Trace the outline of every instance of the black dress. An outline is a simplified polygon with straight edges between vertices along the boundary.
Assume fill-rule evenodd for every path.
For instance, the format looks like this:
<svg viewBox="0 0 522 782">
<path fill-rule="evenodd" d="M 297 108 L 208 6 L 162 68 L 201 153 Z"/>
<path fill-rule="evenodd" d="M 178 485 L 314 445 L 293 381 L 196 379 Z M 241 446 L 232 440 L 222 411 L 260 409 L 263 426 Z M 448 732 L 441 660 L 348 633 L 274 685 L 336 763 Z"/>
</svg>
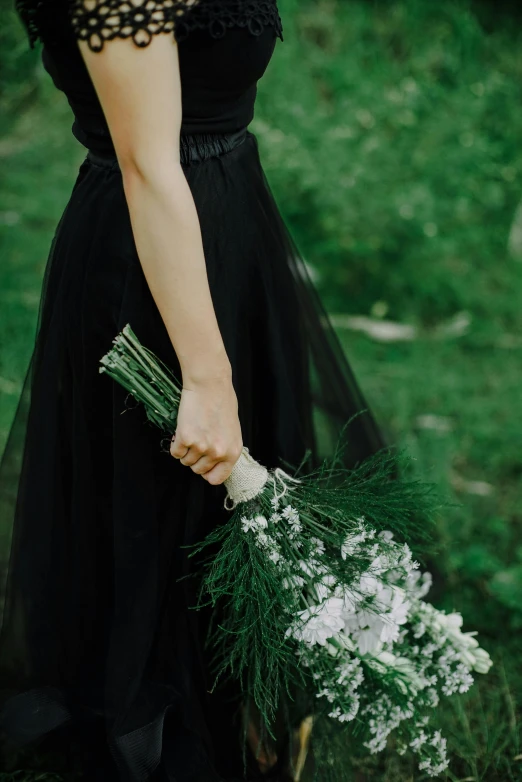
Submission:
<svg viewBox="0 0 522 782">
<path fill-rule="evenodd" d="M 75 40 L 88 37 L 92 49 L 110 45 L 109 37 L 133 35 L 137 45 L 146 45 L 155 33 L 174 33 L 179 43 L 183 104 L 181 159 L 198 211 L 213 302 L 233 373 L 244 443 L 266 467 L 299 463 L 308 448 L 313 463 L 331 452 L 343 424 L 366 406 L 299 254 L 279 214 L 260 164 L 256 137 L 246 129 L 253 116 L 257 82 L 265 71 L 282 28 L 275 0 L 200 0 L 194 3 L 151 0 L 139 6 L 122 0 L 73 2 L 25 0 L 19 7 L 32 39 L 43 39 L 43 61 L 57 88 L 64 91 L 75 114 L 73 134 L 88 150 L 55 235 L 45 273 L 34 352 L 1 466 L 0 499 L 13 535 L 0 644 L 0 687 L 2 691 L 2 725 L 7 741 L 57 749 L 90 780 L 205 782 L 243 777 L 239 720 L 239 695 L 233 683 L 210 692 L 211 678 L 204 644 L 209 612 L 190 610 L 196 601 L 195 580 L 178 578 L 198 568 L 182 546 L 200 540 L 227 517 L 224 486 L 212 486 L 161 450 L 158 431 L 147 424 L 141 407 L 125 411 L 125 393 L 98 370 L 99 360 L 125 323 L 180 376 L 177 359 L 144 277 L 134 243 L 120 172 L 107 125 Z M 381 435 L 367 411 L 348 430 L 347 462 L 354 463 L 382 447 Z"/>
</svg>

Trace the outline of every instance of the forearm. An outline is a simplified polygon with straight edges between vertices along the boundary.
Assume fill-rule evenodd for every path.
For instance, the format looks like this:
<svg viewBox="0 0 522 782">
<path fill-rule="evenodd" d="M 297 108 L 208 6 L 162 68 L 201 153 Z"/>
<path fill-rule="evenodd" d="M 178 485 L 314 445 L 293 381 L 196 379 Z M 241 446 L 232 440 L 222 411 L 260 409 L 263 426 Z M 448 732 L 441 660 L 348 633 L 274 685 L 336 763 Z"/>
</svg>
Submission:
<svg viewBox="0 0 522 782">
<path fill-rule="evenodd" d="M 123 181 L 138 255 L 148 284 L 179 360 L 184 379 L 197 380 L 229 372 L 230 367 L 216 318 L 209 287 L 199 221 L 192 195 L 181 166 L 174 162 L 164 161 L 162 166 L 154 167 L 144 173 L 132 164 L 123 168 Z"/>
<path fill-rule="evenodd" d="M 231 366 L 220 333 L 209 288 L 199 220 L 191 192 L 180 163 L 178 142 L 182 124 L 182 108 L 178 50 L 175 36 L 157 35 L 144 47 L 129 39 L 117 38 L 99 52 L 92 51 L 83 39 L 78 44 L 105 114 L 119 163 L 137 251 L 144 274 L 181 366 L 183 386 L 174 439 L 171 448 L 172 455 L 216 486 L 228 478 L 241 452 L 242 440 L 237 397 L 233 386 Z"/>
</svg>

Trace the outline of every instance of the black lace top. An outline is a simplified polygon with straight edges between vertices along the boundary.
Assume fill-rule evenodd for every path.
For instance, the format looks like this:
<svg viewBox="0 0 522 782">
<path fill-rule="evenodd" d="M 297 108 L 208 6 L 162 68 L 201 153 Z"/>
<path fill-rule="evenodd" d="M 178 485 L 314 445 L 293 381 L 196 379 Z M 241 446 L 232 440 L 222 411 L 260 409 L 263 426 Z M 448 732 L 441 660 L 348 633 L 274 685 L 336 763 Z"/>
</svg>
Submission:
<svg viewBox="0 0 522 782">
<path fill-rule="evenodd" d="M 229 28 L 238 27 L 247 28 L 252 35 L 259 35 L 267 25 L 273 27 L 282 41 L 282 26 L 275 0 L 68 0 L 16 0 L 16 7 L 28 32 L 31 46 L 39 39 L 57 39 L 64 29 L 65 15 L 77 38 L 87 41 L 92 51 L 100 51 L 107 40 L 132 37 L 137 46 L 145 47 L 155 34 L 172 32 L 178 41 L 184 40 L 192 30 L 207 30 L 213 38 L 221 38 Z"/>
<path fill-rule="evenodd" d="M 101 153 L 113 150 L 109 131 L 94 88 L 76 43 L 78 39 L 86 41 L 92 51 L 99 52 L 115 38 L 130 38 L 137 47 L 146 47 L 156 34 L 173 34 L 178 42 L 183 106 L 182 133 L 207 133 L 232 132 L 248 125 L 253 117 L 257 82 L 264 72 L 272 55 L 277 38 L 284 39 L 276 0 L 16 0 L 16 7 L 26 28 L 31 47 L 39 40 L 43 43 L 42 59 L 56 86 L 66 94 L 75 116 L 72 133 L 87 147 Z"/>
</svg>

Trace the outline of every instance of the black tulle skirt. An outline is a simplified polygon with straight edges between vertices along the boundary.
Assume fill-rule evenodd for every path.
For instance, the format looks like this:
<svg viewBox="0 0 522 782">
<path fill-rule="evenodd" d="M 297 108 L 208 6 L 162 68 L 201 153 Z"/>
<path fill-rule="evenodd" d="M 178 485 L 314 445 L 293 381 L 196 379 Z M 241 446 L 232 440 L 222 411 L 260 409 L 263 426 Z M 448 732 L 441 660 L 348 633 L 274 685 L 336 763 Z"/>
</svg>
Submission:
<svg viewBox="0 0 522 782">
<path fill-rule="evenodd" d="M 195 611 L 197 580 L 182 577 L 198 569 L 183 546 L 197 541 L 226 518 L 224 486 L 212 486 L 162 450 L 159 432 L 147 423 L 142 408 L 127 409 L 125 394 L 108 376 L 99 374 L 99 360 L 128 321 L 140 339 L 180 375 L 176 356 L 144 277 L 136 251 L 118 165 L 114 158 L 101 158 L 89 153 L 82 166 L 55 235 L 45 273 L 34 352 L 0 469 L 2 524 L 13 530 L 0 643 L 4 771 L 16 746 L 29 745 L 29 758 L 48 755 L 89 780 L 200 782 L 244 778 L 240 736 L 240 695 L 233 681 L 213 689 L 205 641 L 210 609 Z M 182 163 L 199 214 L 212 299 L 233 372 L 244 444 L 265 466 L 299 464 L 307 449 L 313 462 L 331 453 L 344 423 L 366 406 L 300 256 L 282 220 L 261 167 L 255 135 L 246 130 L 232 135 L 181 136 Z M 384 445 L 368 411 L 349 426 L 346 460 L 354 464 Z"/>
</svg>

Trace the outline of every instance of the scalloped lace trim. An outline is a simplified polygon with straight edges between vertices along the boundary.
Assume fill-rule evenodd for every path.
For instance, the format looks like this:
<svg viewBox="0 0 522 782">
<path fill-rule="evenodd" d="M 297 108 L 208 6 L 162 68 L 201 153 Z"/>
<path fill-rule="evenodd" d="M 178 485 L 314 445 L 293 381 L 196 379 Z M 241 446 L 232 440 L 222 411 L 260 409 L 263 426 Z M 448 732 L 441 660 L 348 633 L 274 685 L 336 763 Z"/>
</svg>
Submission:
<svg viewBox="0 0 522 782">
<path fill-rule="evenodd" d="M 260 35 L 267 25 L 274 27 L 277 36 L 282 39 L 282 26 L 276 0 L 68 0 L 67 7 L 75 38 L 86 41 L 93 52 L 102 51 L 105 42 L 118 38 L 132 38 L 137 47 L 147 47 L 154 35 L 162 33 L 173 33 L 177 41 L 182 41 L 194 30 L 207 30 L 213 38 L 219 38 L 225 35 L 227 29 L 234 27 L 246 28 L 254 35 Z M 56 22 L 57 0 L 17 0 L 17 8 L 28 31 L 31 45 L 42 36 L 42 30 L 48 31 L 53 28 L 53 16 Z"/>
</svg>

